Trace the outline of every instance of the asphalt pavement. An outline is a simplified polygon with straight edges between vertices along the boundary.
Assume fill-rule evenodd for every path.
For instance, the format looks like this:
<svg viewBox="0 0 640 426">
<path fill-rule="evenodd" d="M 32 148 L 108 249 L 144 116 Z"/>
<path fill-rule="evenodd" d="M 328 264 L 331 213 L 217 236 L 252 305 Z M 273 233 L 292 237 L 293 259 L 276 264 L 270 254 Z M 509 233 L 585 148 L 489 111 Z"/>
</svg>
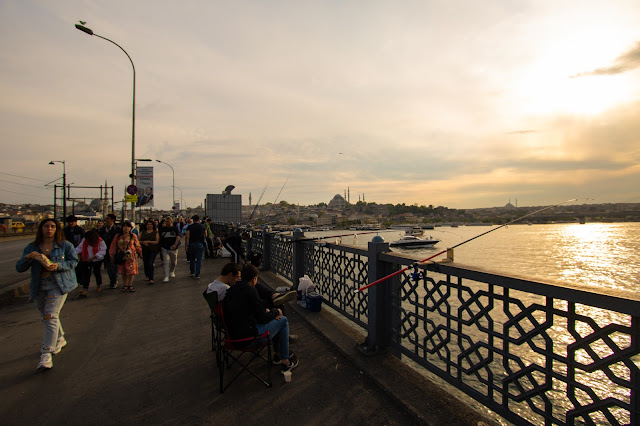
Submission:
<svg viewBox="0 0 640 426">
<path fill-rule="evenodd" d="M 312 313 L 292 302 L 286 309 L 292 332 L 301 336 L 292 347 L 301 363 L 294 371 L 291 383 L 286 383 L 276 367 L 273 371 L 273 388 L 266 388 L 251 376 L 243 375 L 223 394 L 219 394 L 218 373 L 211 345 L 209 310 L 201 292 L 218 274 L 226 259 L 204 260 L 201 281 L 188 278 L 188 265 L 181 254 L 176 278 L 161 284 L 161 268 L 156 266 L 156 284 L 148 286 L 140 274 L 135 281 L 136 293 L 105 289 L 98 296 L 93 282 L 87 299 L 77 299 L 79 289 L 70 294 L 61 314 L 68 344 L 54 359 L 53 370 L 36 375 L 42 331 L 39 315 L 33 304 L 23 298 L 0 310 L 0 415 L 2 425 L 63 424 L 67 425 L 142 424 L 240 424 L 245 425 L 284 424 L 381 424 L 392 425 L 425 424 L 475 425 L 484 420 L 481 416 L 459 401 L 409 371 L 391 355 L 364 359 L 354 348 L 361 337 L 326 312 Z M 273 274 L 261 274 L 270 285 L 282 284 Z"/>
</svg>

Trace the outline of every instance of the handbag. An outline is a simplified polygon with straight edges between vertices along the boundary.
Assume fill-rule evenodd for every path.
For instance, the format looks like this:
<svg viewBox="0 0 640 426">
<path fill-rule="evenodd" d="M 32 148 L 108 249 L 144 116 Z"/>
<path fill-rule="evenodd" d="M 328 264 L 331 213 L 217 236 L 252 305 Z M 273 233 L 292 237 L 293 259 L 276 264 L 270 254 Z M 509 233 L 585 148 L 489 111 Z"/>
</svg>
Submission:
<svg viewBox="0 0 640 426">
<path fill-rule="evenodd" d="M 125 262 L 126 253 L 122 251 L 118 251 L 114 256 L 114 264 L 119 265 L 124 264 Z"/>
</svg>

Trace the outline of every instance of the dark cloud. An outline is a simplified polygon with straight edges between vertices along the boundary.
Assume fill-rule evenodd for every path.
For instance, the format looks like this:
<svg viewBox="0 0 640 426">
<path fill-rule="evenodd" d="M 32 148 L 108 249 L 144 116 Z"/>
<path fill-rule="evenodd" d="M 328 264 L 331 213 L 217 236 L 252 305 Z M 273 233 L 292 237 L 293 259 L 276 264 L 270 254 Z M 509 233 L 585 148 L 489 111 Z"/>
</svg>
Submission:
<svg viewBox="0 0 640 426">
<path fill-rule="evenodd" d="M 635 46 L 633 47 L 627 52 L 618 57 L 615 61 L 614 65 L 607 67 L 595 69 L 596 70 L 580 73 L 570 77 L 573 78 L 584 76 L 609 75 L 613 75 L 622 73 L 633 70 L 640 67 L 640 42 L 636 42 Z"/>
</svg>

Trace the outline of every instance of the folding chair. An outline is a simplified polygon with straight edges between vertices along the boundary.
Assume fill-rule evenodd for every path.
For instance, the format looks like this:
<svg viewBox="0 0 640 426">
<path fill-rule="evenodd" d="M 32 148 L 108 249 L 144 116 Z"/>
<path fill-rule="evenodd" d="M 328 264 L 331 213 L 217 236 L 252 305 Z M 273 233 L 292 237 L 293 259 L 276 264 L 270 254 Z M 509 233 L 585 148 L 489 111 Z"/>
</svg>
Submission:
<svg viewBox="0 0 640 426">
<path fill-rule="evenodd" d="M 270 335 L 268 331 L 260 335 L 254 337 L 239 339 L 233 339 L 228 330 L 227 324 L 225 320 L 223 309 L 219 309 L 219 318 L 220 318 L 224 335 L 218 340 L 219 353 L 221 357 L 218 363 L 220 386 L 220 393 L 223 393 L 245 370 L 269 388 L 272 386 L 271 373 L 272 360 L 271 341 Z M 257 359 L 265 361 L 267 365 L 267 378 L 266 380 L 257 374 L 249 368 L 250 364 Z M 224 373 L 225 369 L 229 369 L 236 363 L 241 367 L 240 371 L 230 380 L 228 384 L 224 385 Z M 266 350 L 266 357 L 262 354 Z M 247 357 L 248 361 L 244 362 Z"/>
<path fill-rule="evenodd" d="M 218 293 L 214 291 L 208 294 L 206 289 L 203 293 L 203 295 L 209 306 L 211 312 L 210 316 L 211 320 L 211 328 L 212 350 L 216 352 L 216 365 L 220 367 L 221 356 L 220 352 L 221 346 L 220 342 L 223 337 L 224 329 L 221 322 L 222 308 L 222 304 L 218 302 Z"/>
</svg>

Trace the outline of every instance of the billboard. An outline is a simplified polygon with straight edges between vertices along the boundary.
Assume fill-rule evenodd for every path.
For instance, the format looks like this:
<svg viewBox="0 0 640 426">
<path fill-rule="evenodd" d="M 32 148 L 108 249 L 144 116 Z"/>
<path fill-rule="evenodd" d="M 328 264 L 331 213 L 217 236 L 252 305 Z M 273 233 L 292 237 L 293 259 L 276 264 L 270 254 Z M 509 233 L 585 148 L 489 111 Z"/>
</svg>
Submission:
<svg viewBox="0 0 640 426">
<path fill-rule="evenodd" d="M 141 207 L 154 207 L 153 197 L 154 199 L 153 188 L 153 167 L 137 167 L 137 174 L 136 178 L 137 184 L 137 190 L 138 200 L 136 206 Z"/>
</svg>

